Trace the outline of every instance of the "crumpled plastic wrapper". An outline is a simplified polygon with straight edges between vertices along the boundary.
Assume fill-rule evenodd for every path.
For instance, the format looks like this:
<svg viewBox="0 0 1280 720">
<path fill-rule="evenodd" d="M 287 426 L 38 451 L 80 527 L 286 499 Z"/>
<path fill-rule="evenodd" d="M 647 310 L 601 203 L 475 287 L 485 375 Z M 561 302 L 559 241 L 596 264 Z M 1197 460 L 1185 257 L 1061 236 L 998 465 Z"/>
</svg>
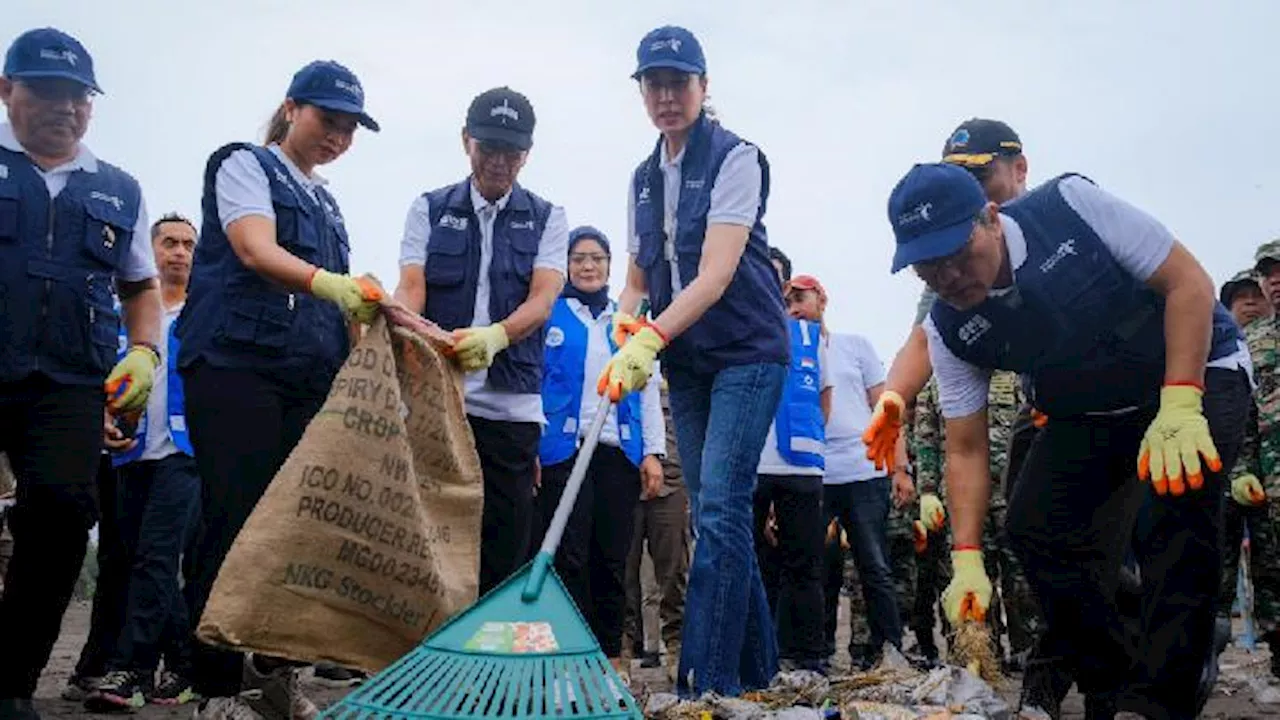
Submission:
<svg viewBox="0 0 1280 720">
<path fill-rule="evenodd" d="M 963 668 L 947 666 L 926 673 L 916 669 L 894 647 L 885 645 L 882 661 L 869 672 L 827 677 L 807 671 L 778 673 L 769 689 L 749 692 L 738 698 L 723 698 L 710 693 L 696 700 L 681 700 L 669 693 L 651 694 L 645 704 L 645 716 L 662 720 L 975 720 L 1016 720 L 1007 704 L 988 683 Z M 1029 720 L 1035 716 L 1021 715 Z"/>
</svg>

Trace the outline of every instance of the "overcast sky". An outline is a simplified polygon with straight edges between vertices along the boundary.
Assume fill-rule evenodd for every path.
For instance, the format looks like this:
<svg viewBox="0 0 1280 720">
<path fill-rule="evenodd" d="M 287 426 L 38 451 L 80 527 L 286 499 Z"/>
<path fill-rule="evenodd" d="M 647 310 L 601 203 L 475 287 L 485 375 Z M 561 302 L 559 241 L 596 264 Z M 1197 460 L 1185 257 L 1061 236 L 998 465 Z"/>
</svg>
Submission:
<svg viewBox="0 0 1280 720">
<path fill-rule="evenodd" d="M 622 284 L 627 177 L 656 139 L 630 75 L 639 38 L 655 25 L 682 24 L 699 36 L 708 59 L 711 98 L 726 126 L 762 147 L 773 168 L 767 218 L 770 241 L 792 256 L 797 272 L 815 273 L 831 292 L 830 325 L 867 335 L 887 362 L 907 332 L 921 285 L 910 271 L 889 276 L 893 238 L 884 213 L 888 192 L 915 161 L 935 161 L 953 126 L 973 115 L 1004 119 L 1020 133 L 1029 157 L 1032 184 L 1074 170 L 1159 217 L 1203 262 L 1218 284 L 1249 264 L 1256 245 L 1279 235 L 1280 152 L 1277 148 L 1280 1 L 1252 0 L 1218 2 L 1089 0 L 1062 3 L 992 0 L 779 2 L 549 1 L 444 3 L 379 0 L 220 0 L 210 3 L 73 0 L 3 0 L 0 36 L 6 45 L 27 28 L 52 25 L 78 36 L 93 56 L 105 96 L 98 98 L 87 142 L 100 155 L 138 177 L 153 215 L 173 209 L 198 218 L 203 167 L 211 151 L 230 141 L 259 140 L 294 71 L 313 59 L 335 59 L 357 72 L 381 134 L 360 131 L 348 154 L 322 169 L 342 207 L 352 238 L 352 267 L 394 285 L 403 217 L 417 194 L 464 178 L 469 169 L 458 138 L 467 105 L 478 92 L 504 83 L 530 96 L 538 119 L 534 149 L 520 179 L 529 189 L 565 207 L 571 224 L 596 224 L 615 241 L 614 293 Z"/>
</svg>

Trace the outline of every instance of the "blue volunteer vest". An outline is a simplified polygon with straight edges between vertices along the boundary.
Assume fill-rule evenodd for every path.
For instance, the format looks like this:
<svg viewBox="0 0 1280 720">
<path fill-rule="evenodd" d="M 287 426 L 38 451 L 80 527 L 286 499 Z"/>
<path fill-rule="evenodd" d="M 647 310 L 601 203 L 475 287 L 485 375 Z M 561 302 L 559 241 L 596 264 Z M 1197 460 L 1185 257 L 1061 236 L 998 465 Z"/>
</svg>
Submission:
<svg viewBox="0 0 1280 720">
<path fill-rule="evenodd" d="M 469 180 L 426 193 L 431 228 L 426 253 L 425 277 L 427 298 L 424 316 L 446 330 L 467 327 L 473 322 L 481 256 L 481 227 L 473 207 Z M 492 255 L 488 274 L 490 322 L 497 322 L 509 316 L 528 298 L 532 275 L 542 236 L 552 209 L 552 204 L 516 184 L 511 192 L 506 206 L 498 212 L 493 224 Z M 487 372 L 487 384 L 496 390 L 526 394 L 538 394 L 542 384 L 544 328 L 540 328 L 528 337 L 511 345 L 497 356 Z"/>
<path fill-rule="evenodd" d="M 52 201 L 38 169 L 26 155 L 0 147 L 0 382 L 14 382 L 38 371 L 60 383 L 82 385 L 102 384 L 115 361 L 119 316 L 114 307 L 116 277 L 130 250 L 142 195 L 137 181 L 124 171 L 98 159 L 96 172 L 78 170 L 70 174 L 65 188 Z"/>
<path fill-rule="evenodd" d="M 762 181 L 759 212 L 732 281 L 719 301 L 663 351 L 663 362 L 702 372 L 715 372 L 729 366 L 767 362 L 786 363 L 788 346 L 786 319 L 777 273 L 769 260 L 767 234 L 762 221 L 769 192 L 769 165 L 762 151 L 759 155 Z M 706 230 L 712 190 L 727 154 L 744 141 L 702 114 L 690 133 L 682 161 L 674 246 L 682 287 L 687 287 L 697 276 Z M 635 208 L 635 231 L 640 241 L 636 261 L 644 271 L 654 318 L 670 305 L 673 295 L 670 259 L 666 256 L 665 207 L 661 154 L 662 137 L 651 155 L 634 171 L 632 189 Z"/>
<path fill-rule="evenodd" d="M 174 331 L 175 323 L 171 324 L 167 339 L 166 371 L 163 378 L 157 377 L 156 382 L 166 382 L 166 411 L 170 436 L 178 449 L 189 457 L 194 454 L 187 430 L 185 418 L 185 403 L 183 383 L 178 371 L 179 342 Z M 113 466 L 119 466 L 139 460 L 146 447 L 148 418 L 145 410 L 139 418 L 135 436 L 136 444 L 131 450 L 121 453 L 113 453 L 112 458 Z M 129 346 L 127 331 L 122 324 L 118 342 L 118 357 L 123 358 Z"/>
<path fill-rule="evenodd" d="M 319 204 L 292 178 L 287 167 L 268 148 L 235 142 L 212 153 L 205 171 L 202 205 L 203 222 L 188 288 L 188 299 L 174 327 L 181 342 L 177 365 L 185 370 L 201 359 L 216 367 L 257 370 L 312 368 L 333 376 L 349 353 L 349 337 L 345 318 L 336 304 L 312 295 L 284 289 L 245 266 L 235 253 L 220 224 L 214 183 L 220 166 L 235 150 L 251 150 L 268 176 L 278 245 L 302 260 L 335 273 L 348 273 L 348 236 L 336 201 L 324 188 L 316 187 Z"/>
<path fill-rule="evenodd" d="M 825 447 L 825 424 L 820 401 L 821 389 L 821 372 L 819 351 L 820 329 L 807 321 L 791 319 L 790 324 L 791 350 L 789 371 L 783 387 L 780 404 L 775 418 L 775 431 L 778 453 L 788 464 L 798 467 L 813 467 L 825 469 L 824 453 Z"/>
<path fill-rule="evenodd" d="M 1027 259 L 1014 273 L 1017 301 L 992 297 L 970 310 L 960 311 L 938 300 L 930 311 L 944 344 L 958 357 L 981 368 L 1011 370 L 1027 375 L 1030 402 L 1052 418 L 1157 404 L 1165 372 L 1164 299 L 1122 268 L 1092 228 L 1065 201 L 1058 186 L 1066 174 L 1044 184 L 1003 207 L 1000 211 L 1018 223 L 1026 239 Z M 1210 361 L 1235 353 L 1241 333 L 1229 313 L 1219 302 L 1214 307 Z"/>
<path fill-rule="evenodd" d="M 540 461 L 544 467 L 567 461 L 578 448 L 579 425 L 592 419 L 580 417 L 588 339 L 588 328 L 569 306 L 565 298 L 559 298 L 555 304 L 547 326 L 542 392 L 543 408 L 548 423 L 540 444 Z M 629 393 L 617 407 L 617 419 L 621 446 L 625 456 L 638 467 L 644 456 L 641 399 L 641 392 Z M 611 351 L 617 352 L 612 337 L 612 321 L 605 329 Z M 610 309 L 616 311 L 616 303 L 611 302 Z"/>
</svg>

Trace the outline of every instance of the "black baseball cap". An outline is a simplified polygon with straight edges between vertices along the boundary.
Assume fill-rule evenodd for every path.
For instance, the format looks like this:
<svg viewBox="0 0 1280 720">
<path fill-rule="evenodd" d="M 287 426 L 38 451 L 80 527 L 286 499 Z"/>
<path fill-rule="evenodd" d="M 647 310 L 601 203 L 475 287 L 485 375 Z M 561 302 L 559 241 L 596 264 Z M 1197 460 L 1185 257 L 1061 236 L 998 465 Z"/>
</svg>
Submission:
<svg viewBox="0 0 1280 720">
<path fill-rule="evenodd" d="M 532 105 L 524 95 L 505 86 L 486 91 L 475 98 L 468 109 L 466 120 L 466 131 L 473 138 L 483 143 L 509 146 L 521 150 L 528 150 L 532 145 L 532 137 L 536 120 Z"/>
<path fill-rule="evenodd" d="M 1023 153 L 1021 139 L 1008 124 L 997 120 L 978 118 L 971 118 L 958 126 L 948 138 L 943 149 L 943 161 L 967 167 L 983 167 L 991 163 L 997 157 L 1015 157 Z"/>
</svg>

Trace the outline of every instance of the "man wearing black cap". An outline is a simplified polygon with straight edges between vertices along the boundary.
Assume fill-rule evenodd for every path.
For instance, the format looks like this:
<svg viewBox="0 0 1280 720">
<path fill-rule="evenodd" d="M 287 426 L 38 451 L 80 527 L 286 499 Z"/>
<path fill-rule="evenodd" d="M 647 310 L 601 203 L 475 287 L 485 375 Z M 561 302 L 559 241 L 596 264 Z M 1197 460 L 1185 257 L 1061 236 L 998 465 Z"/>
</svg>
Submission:
<svg viewBox="0 0 1280 720">
<path fill-rule="evenodd" d="M 471 162 L 471 175 L 462 181 L 421 195 L 410 207 L 401 246 L 401 279 L 395 296 L 443 328 L 456 332 L 456 356 L 465 372 L 465 403 L 481 461 L 485 486 L 479 592 L 485 593 L 506 578 L 526 557 L 532 522 L 532 488 L 544 416 L 540 397 L 545 323 L 565 283 L 569 227 L 563 210 L 516 183 L 530 150 L 535 123 L 534 110 L 525 95 L 505 87 L 488 90 L 472 100 L 462 134 L 463 147 Z"/>
<path fill-rule="evenodd" d="M 1000 208 L 988 201 L 972 175 L 950 164 L 917 165 L 894 187 L 888 213 L 897 241 L 893 271 L 910 265 L 940 295 L 924 324 L 946 424 L 948 481 L 952 520 L 954 577 L 942 599 L 951 623 L 984 617 L 992 592 L 983 567 L 980 539 L 990 488 L 985 400 L 991 370 L 1004 369 L 1026 374 L 1033 403 L 1050 418 L 1033 446 L 1008 506 L 1007 533 L 1042 604 L 1055 654 L 1065 657 L 1086 697 L 1086 718 L 1113 718 L 1117 707 L 1163 718 L 1193 718 L 1207 698 L 1201 673 L 1212 652 L 1213 618 L 1220 568 L 1222 468 L 1235 461 L 1249 401 L 1248 361 L 1238 326 L 1214 297 L 1212 282 L 1196 260 L 1157 220 L 1073 174 L 1056 178 Z M 1157 494 L 1134 542 L 1145 586 L 1141 652 L 1131 647 L 1113 602 L 1120 565 L 1147 488 L 1131 479 L 1136 470 Z"/>
<path fill-rule="evenodd" d="M 30 699 L 57 636 L 84 557 L 88 533 L 98 517 L 94 479 L 103 437 L 104 405 L 110 412 L 133 412 L 145 406 L 157 366 L 161 306 L 154 257 L 148 245 L 148 221 L 138 181 L 125 172 L 96 158 L 80 141 L 88 128 L 93 94 L 99 92 L 91 56 L 77 40 L 57 30 L 46 28 L 25 32 L 9 47 L 0 84 L 0 98 L 7 107 L 9 123 L 0 125 L 0 297 L 6 297 L 0 317 L 0 448 L 12 461 L 20 490 L 10 518 L 15 544 L 0 610 L 5 649 L 0 655 L 0 718 L 36 718 Z M 116 362 L 118 315 L 113 309 L 113 293 L 121 300 L 130 349 Z"/>
</svg>

